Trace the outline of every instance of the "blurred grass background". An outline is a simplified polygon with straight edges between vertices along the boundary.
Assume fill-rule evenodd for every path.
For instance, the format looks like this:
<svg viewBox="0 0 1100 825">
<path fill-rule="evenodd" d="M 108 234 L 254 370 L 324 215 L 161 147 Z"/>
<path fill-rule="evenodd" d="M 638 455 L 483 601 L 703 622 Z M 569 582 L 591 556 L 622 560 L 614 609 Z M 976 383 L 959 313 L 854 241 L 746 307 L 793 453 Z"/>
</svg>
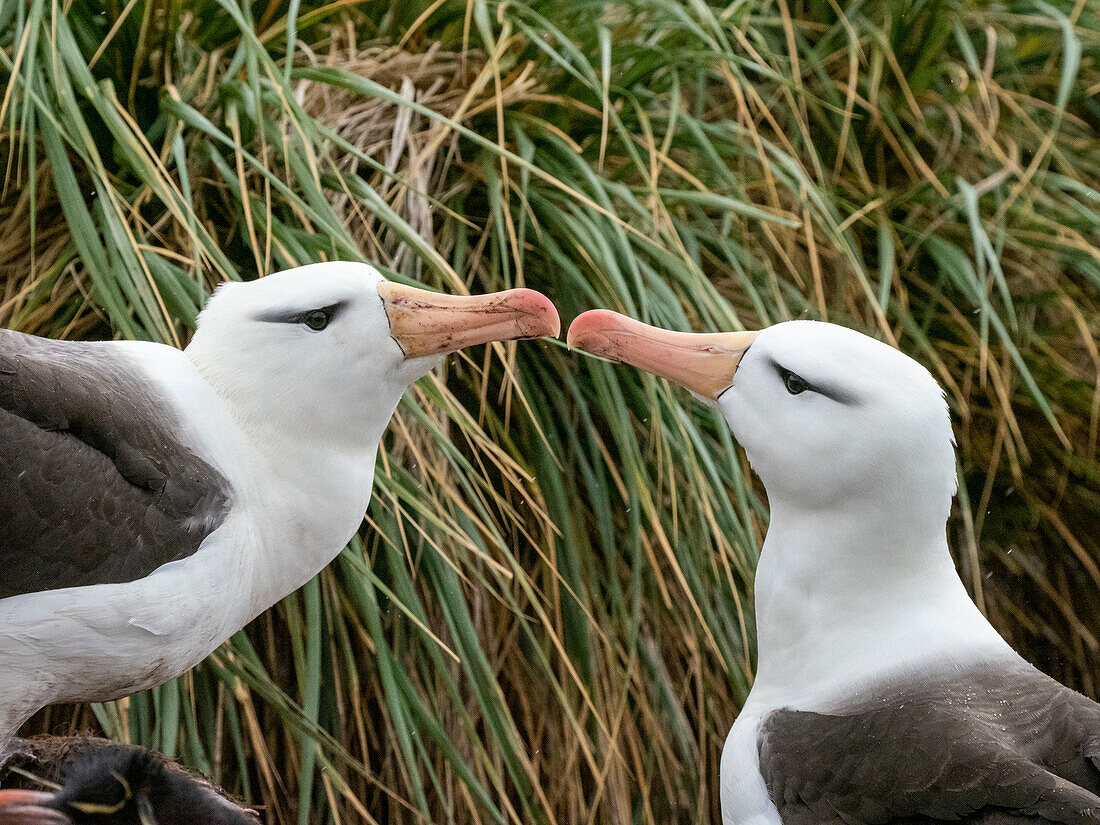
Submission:
<svg viewBox="0 0 1100 825">
<path fill-rule="evenodd" d="M 949 532 L 965 583 L 996 626 L 1044 671 L 1095 697 L 1100 689 L 1100 392 L 1100 8 L 1086 0 L 1025 2 L 770 0 L 758 3 L 433 0 L 164 0 L 3 0 L 0 4 L 0 324 L 51 337 L 136 337 L 183 345 L 212 286 L 318 260 L 359 259 L 448 291 L 485 291 L 525 284 L 550 294 L 565 319 L 601 305 L 674 329 L 740 329 L 801 317 L 839 321 L 891 342 L 928 365 L 946 388 L 955 419 L 962 486 Z M 26 731 L 93 728 L 173 754 L 259 806 L 270 823 L 555 823 L 716 822 L 720 746 L 752 681 L 752 574 L 767 519 L 766 501 L 722 423 L 683 393 L 637 371 L 584 358 L 546 341 L 473 350 L 407 394 L 385 440 L 373 501 L 360 537 L 316 580 L 257 620 L 187 677 L 115 704 L 44 710 Z"/>
</svg>

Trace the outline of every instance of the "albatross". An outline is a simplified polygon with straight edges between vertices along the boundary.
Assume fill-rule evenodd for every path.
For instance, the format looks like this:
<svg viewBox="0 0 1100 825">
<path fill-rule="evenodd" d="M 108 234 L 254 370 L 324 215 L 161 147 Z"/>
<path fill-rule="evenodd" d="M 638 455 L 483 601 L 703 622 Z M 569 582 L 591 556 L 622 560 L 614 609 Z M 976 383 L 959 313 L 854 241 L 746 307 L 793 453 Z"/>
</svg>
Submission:
<svg viewBox="0 0 1100 825">
<path fill-rule="evenodd" d="M 250 620 L 317 574 L 346 544 L 361 524 L 370 497 L 378 443 L 404 391 L 451 352 L 478 343 L 558 334 L 559 318 L 548 298 L 527 288 L 480 296 L 446 296 L 388 281 L 367 264 L 336 262 L 305 266 L 249 282 L 220 285 L 198 318 L 197 330 L 185 350 L 143 341 L 63 342 L 0 330 L 0 750 L 29 716 L 50 702 L 109 700 L 164 682 L 194 666 Z"/>
<path fill-rule="evenodd" d="M 750 692 L 724 746 L 719 770 L 723 825 L 929 825 L 942 822 L 997 825 L 1100 824 L 1100 706 L 1034 669 L 999 636 L 969 597 L 949 555 L 945 525 L 957 486 L 952 429 L 943 391 L 926 369 L 896 349 L 857 332 L 827 323 L 794 320 L 753 332 L 698 334 L 664 331 L 603 309 L 578 315 L 567 334 L 570 346 L 645 369 L 680 384 L 721 412 L 766 488 L 771 515 L 755 578 L 759 666 Z"/>
</svg>

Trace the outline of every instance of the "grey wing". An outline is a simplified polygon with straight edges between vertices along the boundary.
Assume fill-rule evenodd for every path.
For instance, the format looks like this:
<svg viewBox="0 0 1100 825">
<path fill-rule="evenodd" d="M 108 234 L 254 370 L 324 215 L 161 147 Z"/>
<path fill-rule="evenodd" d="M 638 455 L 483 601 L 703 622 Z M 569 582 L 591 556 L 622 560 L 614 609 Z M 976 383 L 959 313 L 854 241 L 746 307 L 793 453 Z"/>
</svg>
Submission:
<svg viewBox="0 0 1100 825">
<path fill-rule="evenodd" d="M 220 474 L 179 442 L 176 414 L 152 395 L 141 374 L 108 344 L 57 342 L 0 329 L 0 570 L 0 599 L 38 590 L 137 580 L 167 562 L 189 556 L 222 520 L 228 505 L 228 484 Z"/>
<path fill-rule="evenodd" d="M 1097 825 L 1100 814 L 1100 706 L 1034 670 L 1010 673 L 985 671 L 961 676 L 917 690 L 889 691 L 860 707 L 831 715 L 780 709 L 764 719 L 759 740 L 760 769 L 784 825 L 927 825 L 956 822 L 1008 825 L 1050 823 Z"/>
</svg>

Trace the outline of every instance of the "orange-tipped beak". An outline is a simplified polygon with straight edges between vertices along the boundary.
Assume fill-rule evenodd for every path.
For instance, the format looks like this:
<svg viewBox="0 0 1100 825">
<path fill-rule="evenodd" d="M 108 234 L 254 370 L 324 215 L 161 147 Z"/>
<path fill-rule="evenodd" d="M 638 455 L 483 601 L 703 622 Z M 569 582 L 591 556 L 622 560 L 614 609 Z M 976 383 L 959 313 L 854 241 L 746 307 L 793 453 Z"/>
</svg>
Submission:
<svg viewBox="0 0 1100 825">
<path fill-rule="evenodd" d="M 384 280 L 377 288 L 389 320 L 391 335 L 409 359 L 452 352 L 480 343 L 546 336 L 557 336 L 560 332 L 560 321 L 556 308 L 546 296 L 531 289 L 517 289 L 475 296 L 460 296 L 435 293 Z"/>
<path fill-rule="evenodd" d="M 71 825 L 70 819 L 61 811 L 39 805 L 52 801 L 53 795 L 49 793 L 26 790 L 9 789 L 0 791 L 0 825 Z"/>
<path fill-rule="evenodd" d="M 585 311 L 575 319 L 569 329 L 567 339 L 569 347 L 627 363 L 672 381 L 705 398 L 715 399 L 730 386 L 740 360 L 758 333 L 754 332 L 710 333 L 685 333 L 660 329 L 608 310 Z"/>
</svg>

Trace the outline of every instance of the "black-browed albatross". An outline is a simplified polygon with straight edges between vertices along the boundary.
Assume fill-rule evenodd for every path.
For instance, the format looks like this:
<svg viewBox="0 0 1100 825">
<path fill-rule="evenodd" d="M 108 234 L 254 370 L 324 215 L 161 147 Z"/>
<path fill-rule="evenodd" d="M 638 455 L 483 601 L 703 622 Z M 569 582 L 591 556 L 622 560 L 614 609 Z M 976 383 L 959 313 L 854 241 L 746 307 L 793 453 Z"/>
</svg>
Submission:
<svg viewBox="0 0 1100 825">
<path fill-rule="evenodd" d="M 959 822 L 999 825 L 1100 824 L 1100 706 L 1042 674 L 1018 656 L 987 622 L 965 591 L 948 551 L 945 524 L 957 485 L 951 426 L 942 390 L 923 366 L 886 344 L 836 325 L 806 321 L 784 322 L 758 332 L 705 334 L 668 332 L 602 309 L 579 315 L 568 331 L 569 346 L 638 366 L 681 384 L 721 411 L 767 490 L 771 516 L 755 579 L 758 650 L 757 678 L 722 750 L 720 787 L 724 825 L 904 825 Z"/>
<path fill-rule="evenodd" d="M 22 722 L 46 703 L 112 699 L 165 681 L 192 667 L 256 615 L 309 580 L 339 552 L 360 525 L 370 496 L 378 443 L 403 392 L 441 360 L 442 355 L 476 343 L 558 334 L 558 315 L 546 296 L 524 289 L 471 297 L 441 295 L 387 281 L 366 264 L 336 262 L 310 265 L 249 282 L 221 285 L 202 312 L 193 339 L 184 351 L 148 342 L 63 343 L 0 330 L 0 751 Z"/>
</svg>

